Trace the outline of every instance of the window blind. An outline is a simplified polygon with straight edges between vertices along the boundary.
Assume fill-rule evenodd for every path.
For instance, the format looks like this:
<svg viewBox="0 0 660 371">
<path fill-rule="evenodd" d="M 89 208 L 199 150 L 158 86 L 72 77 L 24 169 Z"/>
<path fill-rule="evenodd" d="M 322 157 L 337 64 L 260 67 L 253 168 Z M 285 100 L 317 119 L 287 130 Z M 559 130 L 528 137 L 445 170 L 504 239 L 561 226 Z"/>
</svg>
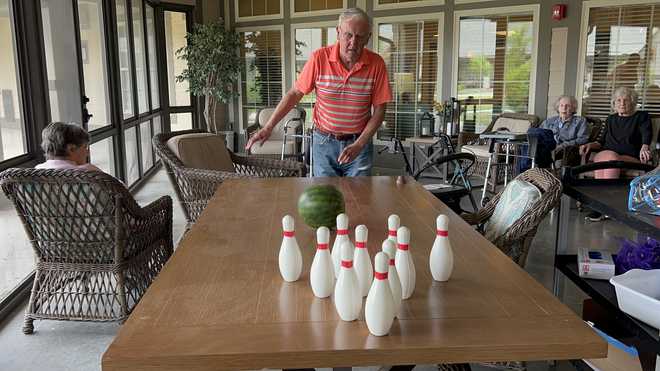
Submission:
<svg viewBox="0 0 660 371">
<path fill-rule="evenodd" d="M 241 44 L 240 56 L 244 67 L 241 74 L 241 93 L 244 127 L 256 122 L 256 113 L 260 108 L 276 106 L 282 98 L 282 56 L 281 31 L 277 30 L 240 32 Z"/>
<path fill-rule="evenodd" d="M 469 16 L 460 18 L 459 27 L 457 97 L 460 101 L 472 97 L 469 103 L 475 106 L 470 108 L 461 125 L 461 131 L 482 132 L 495 116 L 503 112 L 528 112 L 529 100 L 533 94 L 530 90 L 530 83 L 532 67 L 533 31 L 533 15 Z"/>
<path fill-rule="evenodd" d="M 295 29 L 295 72 L 294 80 L 297 79 L 305 64 L 310 58 L 313 52 L 319 48 L 335 44 L 337 40 L 336 28 L 332 25 L 327 27 L 299 28 Z M 315 93 L 311 92 L 302 98 L 298 106 L 306 110 L 306 123 L 312 123 L 312 109 L 316 99 Z"/>
<path fill-rule="evenodd" d="M 339 9 L 343 8 L 343 0 L 294 0 L 294 12 L 306 12 L 313 11 L 330 10 Z"/>
<path fill-rule="evenodd" d="M 438 19 L 406 22 L 383 23 L 378 25 L 377 51 L 384 59 L 387 69 L 394 101 L 388 104 L 383 125 L 378 131 L 378 139 L 388 139 L 394 137 L 402 139 L 415 136 L 417 132 L 418 120 L 424 112 L 431 112 L 436 95 L 438 56 Z"/>
<path fill-rule="evenodd" d="M 660 25 L 660 7 L 656 4 L 642 4 L 636 5 L 589 8 L 588 24 L 584 62 L 585 67 L 583 76 L 582 115 L 604 119 L 611 111 L 611 94 L 615 88 L 623 86 L 635 89 L 639 95 L 638 103 L 640 108 L 654 114 L 660 114 L 660 61 L 657 53 L 660 40 L 658 33 Z"/>
<path fill-rule="evenodd" d="M 239 17 L 247 17 L 280 14 L 280 0 L 238 0 L 238 9 Z"/>
</svg>

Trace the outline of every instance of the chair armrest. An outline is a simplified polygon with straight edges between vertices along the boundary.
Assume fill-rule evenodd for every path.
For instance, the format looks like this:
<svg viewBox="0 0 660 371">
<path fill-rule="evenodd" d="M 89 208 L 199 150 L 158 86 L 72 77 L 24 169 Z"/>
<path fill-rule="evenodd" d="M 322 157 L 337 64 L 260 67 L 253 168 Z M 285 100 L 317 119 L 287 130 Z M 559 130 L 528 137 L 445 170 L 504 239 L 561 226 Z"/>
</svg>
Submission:
<svg viewBox="0 0 660 371">
<path fill-rule="evenodd" d="M 230 153 L 237 173 L 247 175 L 261 177 L 278 177 L 291 176 L 296 177 L 302 176 L 304 168 L 304 164 L 294 161 L 273 159 L 269 158 L 243 156 L 237 154 Z"/>
<path fill-rule="evenodd" d="M 461 146 L 477 140 L 479 139 L 479 134 L 477 133 L 461 132 L 458 135 L 458 147 L 462 147 Z"/>
</svg>

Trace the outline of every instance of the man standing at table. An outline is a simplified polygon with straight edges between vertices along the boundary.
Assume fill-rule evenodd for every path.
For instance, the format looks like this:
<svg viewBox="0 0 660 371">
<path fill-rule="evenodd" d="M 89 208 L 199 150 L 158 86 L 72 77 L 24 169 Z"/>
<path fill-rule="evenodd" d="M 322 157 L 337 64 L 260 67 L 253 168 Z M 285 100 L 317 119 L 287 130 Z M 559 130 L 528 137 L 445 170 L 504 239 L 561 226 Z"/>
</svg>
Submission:
<svg viewBox="0 0 660 371">
<path fill-rule="evenodd" d="M 373 159 L 373 151 L 372 138 L 383 121 L 387 102 L 391 101 L 392 96 L 384 61 L 379 55 L 364 48 L 371 36 L 371 22 L 369 16 L 360 8 L 351 8 L 342 12 L 336 29 L 338 41 L 334 45 L 317 49 L 305 65 L 293 88 L 287 92 L 264 127 L 254 134 L 247 143 L 246 150 L 257 144 L 261 145 L 269 138 L 274 127 L 304 96 L 314 90 L 316 94 L 316 102 L 313 112 L 313 120 L 315 124 L 312 144 L 313 176 L 370 176 Z"/>
</svg>

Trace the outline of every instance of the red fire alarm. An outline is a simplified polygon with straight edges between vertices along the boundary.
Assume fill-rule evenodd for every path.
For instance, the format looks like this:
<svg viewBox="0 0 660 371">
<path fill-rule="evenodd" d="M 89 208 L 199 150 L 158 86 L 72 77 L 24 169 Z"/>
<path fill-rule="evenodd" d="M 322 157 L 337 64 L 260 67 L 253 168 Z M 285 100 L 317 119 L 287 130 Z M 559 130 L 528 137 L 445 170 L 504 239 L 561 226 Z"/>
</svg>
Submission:
<svg viewBox="0 0 660 371">
<path fill-rule="evenodd" d="M 566 5 L 564 4 L 555 4 L 552 8 L 552 19 L 555 20 L 560 20 L 564 18 L 565 18 L 566 10 Z"/>
</svg>

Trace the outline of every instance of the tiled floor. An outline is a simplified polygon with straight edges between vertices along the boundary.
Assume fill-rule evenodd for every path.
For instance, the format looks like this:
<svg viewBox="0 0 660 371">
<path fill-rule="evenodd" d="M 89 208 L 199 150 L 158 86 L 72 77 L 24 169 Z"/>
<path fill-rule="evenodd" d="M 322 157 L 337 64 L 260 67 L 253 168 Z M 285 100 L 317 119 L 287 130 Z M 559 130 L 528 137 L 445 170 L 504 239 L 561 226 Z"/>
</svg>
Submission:
<svg viewBox="0 0 660 371">
<path fill-rule="evenodd" d="M 101 356 L 118 331 L 119 325 L 113 323 L 107 324 L 71 322 L 43 321 L 35 322 L 36 332 L 28 337 L 21 332 L 23 308 L 19 308 L 11 316 L 0 323 L 0 370 L 5 371 L 54 370 L 52 371 L 67 370 L 85 371 L 99 370 Z M 616 236 L 632 237 L 630 231 L 615 222 L 589 223 L 584 221 L 584 214 L 578 214 L 577 210 L 572 210 L 571 221 L 572 228 L 569 238 L 573 247 L 584 245 L 615 249 L 617 245 Z M 540 227 L 532 247 L 527 264 L 527 271 L 547 288 L 551 290 L 553 273 L 552 264 L 554 251 L 555 231 L 555 215 L 551 214 Z M 174 197 L 174 193 L 164 172 L 162 170 L 137 193 L 136 199 L 143 205 L 155 199 L 161 195 L 168 194 Z M 567 282 L 565 302 L 579 313 L 584 296 Z M 535 362 L 530 364 L 530 371 L 553 370 L 573 370 L 572 366 L 566 362 L 560 362 L 555 367 L 546 362 Z M 175 201 L 174 222 L 174 237 L 176 241 L 183 231 L 185 223 L 181 210 Z M 13 225 L 9 230 L 14 239 L 24 238 L 22 229 Z M 392 174 L 392 170 L 382 169 L 375 169 L 374 173 Z M 433 371 L 433 366 L 418 366 L 418 370 Z M 31 255 L 22 253 L 25 259 L 31 259 Z M 376 370 L 377 368 L 357 368 L 363 370 Z M 485 370 L 475 365 L 474 370 Z M 17 271 L 12 274 L 23 274 Z"/>
</svg>

